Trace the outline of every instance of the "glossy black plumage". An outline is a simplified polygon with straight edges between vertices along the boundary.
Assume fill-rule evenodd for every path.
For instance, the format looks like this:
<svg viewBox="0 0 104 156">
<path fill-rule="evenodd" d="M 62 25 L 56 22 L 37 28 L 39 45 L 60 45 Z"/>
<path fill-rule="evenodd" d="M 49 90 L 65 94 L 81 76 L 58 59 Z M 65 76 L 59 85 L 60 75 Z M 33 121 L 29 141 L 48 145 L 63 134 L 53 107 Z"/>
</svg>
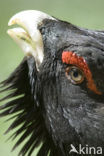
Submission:
<svg viewBox="0 0 104 156">
<path fill-rule="evenodd" d="M 10 114 L 14 115 L 15 119 L 12 124 L 7 131 L 8 132 L 20 125 L 22 126 L 12 135 L 13 139 L 23 132 L 22 136 L 20 138 L 17 142 L 13 149 L 14 149 L 20 144 L 30 135 L 30 137 L 19 153 L 19 155 L 25 156 L 26 154 L 29 156 L 40 143 L 43 142 L 41 147 L 37 156 L 47 156 L 49 153 L 49 156 L 69 156 L 70 144 L 73 144 L 77 148 L 79 144 L 93 146 L 104 146 L 104 111 L 102 111 L 104 103 L 104 95 L 97 95 L 87 88 L 86 80 L 81 84 L 75 85 L 70 82 L 65 75 L 65 69 L 68 65 L 62 63 L 62 59 L 61 59 L 63 51 L 72 51 L 81 56 L 85 58 L 90 68 L 95 82 L 99 90 L 104 94 L 104 86 L 102 85 L 104 81 L 104 33 L 99 31 L 95 31 L 85 30 L 77 27 L 65 22 L 59 20 L 57 21 L 49 20 L 45 19 L 39 29 L 42 35 L 44 47 L 44 59 L 38 71 L 37 71 L 35 62 L 33 56 L 25 57 L 24 59 L 17 69 L 15 70 L 9 78 L 1 83 L 1 90 L 4 86 L 5 90 L 2 91 L 8 90 L 12 92 L 0 101 L 14 97 L 18 97 L 13 100 L 0 107 L 3 112 L 1 112 L 0 116 L 5 116 Z M 77 155 L 72 153 L 71 155 Z"/>
</svg>

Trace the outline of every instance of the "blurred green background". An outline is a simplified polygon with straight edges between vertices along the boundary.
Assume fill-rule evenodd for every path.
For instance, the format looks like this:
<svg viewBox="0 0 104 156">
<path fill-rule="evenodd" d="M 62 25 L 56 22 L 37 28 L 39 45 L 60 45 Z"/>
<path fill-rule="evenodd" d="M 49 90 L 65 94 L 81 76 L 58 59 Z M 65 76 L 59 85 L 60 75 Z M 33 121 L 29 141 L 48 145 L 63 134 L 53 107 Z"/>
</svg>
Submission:
<svg viewBox="0 0 104 156">
<path fill-rule="evenodd" d="M 68 21 L 76 25 L 87 28 L 94 29 L 104 29 L 104 0 L 50 0 L 52 1 L 46 0 L 0 0 L 0 81 L 1 81 L 7 77 L 20 62 L 23 58 L 23 54 L 21 50 L 12 40 L 6 33 L 6 32 L 8 28 L 7 23 L 11 16 L 18 12 L 22 10 L 33 9 L 42 11 L 47 13 L 60 19 Z M 7 139 L 9 135 L 3 135 L 3 134 L 7 128 L 9 126 L 10 122 L 4 123 L 5 118 L 1 118 L 0 121 L 0 155 L 3 156 L 17 156 L 18 154 L 19 148 L 14 151 L 15 152 L 10 152 L 13 145 L 15 141 L 10 141 L 6 142 L 6 138 Z M 35 156 L 35 153 L 32 155 Z"/>
</svg>

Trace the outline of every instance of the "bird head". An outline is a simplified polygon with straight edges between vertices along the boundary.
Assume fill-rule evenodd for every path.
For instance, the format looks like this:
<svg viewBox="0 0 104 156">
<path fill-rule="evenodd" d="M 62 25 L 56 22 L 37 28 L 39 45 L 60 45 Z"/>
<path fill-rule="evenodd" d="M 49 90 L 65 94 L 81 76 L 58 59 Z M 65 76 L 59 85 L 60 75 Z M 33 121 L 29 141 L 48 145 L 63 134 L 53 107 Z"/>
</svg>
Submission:
<svg viewBox="0 0 104 156">
<path fill-rule="evenodd" d="M 2 100 L 13 97 L 17 98 L 16 99 L 0 107 L 5 110 L 1 114 L 1 116 L 17 113 L 16 118 L 7 131 L 7 132 L 20 125 L 22 126 L 13 134 L 13 138 L 24 132 L 21 137 L 17 142 L 13 149 L 14 149 L 26 138 L 30 136 L 27 142 L 23 147 L 19 154 L 25 155 L 28 151 L 29 156 L 37 146 L 42 142 L 42 145 L 37 155 L 38 156 L 42 155 L 47 156 L 50 152 L 50 156 L 68 155 L 70 143 L 78 146 L 78 144 L 87 144 L 93 146 L 102 146 L 104 142 L 104 86 L 104 32 L 85 29 L 75 26 L 69 23 L 50 16 L 39 11 L 29 10 L 18 13 L 11 18 L 8 26 L 17 25 L 19 26 L 8 30 L 8 34 L 12 37 L 25 53 L 25 58 L 9 78 L 1 83 L 3 87 L 7 86 L 8 87 L 2 91 L 16 89 Z"/>
</svg>

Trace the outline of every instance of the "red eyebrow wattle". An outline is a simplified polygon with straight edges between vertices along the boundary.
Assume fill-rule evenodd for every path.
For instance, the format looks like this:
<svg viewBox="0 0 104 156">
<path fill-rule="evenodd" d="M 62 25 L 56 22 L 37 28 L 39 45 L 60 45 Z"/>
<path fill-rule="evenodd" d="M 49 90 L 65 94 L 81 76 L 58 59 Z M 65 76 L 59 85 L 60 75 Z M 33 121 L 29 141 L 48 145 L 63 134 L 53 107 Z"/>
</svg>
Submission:
<svg viewBox="0 0 104 156">
<path fill-rule="evenodd" d="M 80 56 L 77 56 L 74 52 L 70 51 L 64 51 L 62 54 L 62 62 L 67 64 L 74 65 L 80 68 L 83 72 L 87 80 L 87 84 L 88 88 L 97 94 L 101 95 L 102 93 L 99 91 L 98 90 L 96 86 L 92 77 L 92 74 L 84 58 Z"/>
</svg>

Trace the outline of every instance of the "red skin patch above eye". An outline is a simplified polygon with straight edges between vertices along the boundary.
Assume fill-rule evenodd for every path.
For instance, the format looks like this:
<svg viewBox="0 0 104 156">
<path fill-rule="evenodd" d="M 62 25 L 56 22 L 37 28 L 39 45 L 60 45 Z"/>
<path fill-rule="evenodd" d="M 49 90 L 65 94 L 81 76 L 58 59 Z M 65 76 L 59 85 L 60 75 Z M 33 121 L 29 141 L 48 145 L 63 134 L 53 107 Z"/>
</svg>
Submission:
<svg viewBox="0 0 104 156">
<path fill-rule="evenodd" d="M 80 68 L 83 72 L 87 80 L 87 84 L 88 88 L 97 94 L 101 95 L 102 93 L 99 91 L 98 90 L 96 87 L 96 86 L 92 77 L 92 74 L 84 58 L 76 55 L 74 52 L 68 51 L 64 51 L 62 54 L 62 62 L 67 64 L 74 65 Z"/>
</svg>

